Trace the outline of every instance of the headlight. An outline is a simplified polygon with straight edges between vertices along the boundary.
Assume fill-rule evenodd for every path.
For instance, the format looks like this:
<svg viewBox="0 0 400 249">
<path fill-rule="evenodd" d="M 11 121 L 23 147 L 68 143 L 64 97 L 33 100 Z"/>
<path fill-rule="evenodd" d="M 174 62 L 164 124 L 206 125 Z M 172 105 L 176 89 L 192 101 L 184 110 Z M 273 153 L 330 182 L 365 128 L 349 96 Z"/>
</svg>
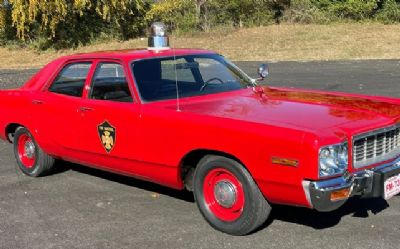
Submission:
<svg viewBox="0 0 400 249">
<path fill-rule="evenodd" d="M 348 145 L 346 141 L 345 143 L 321 147 L 319 155 L 319 175 L 320 177 L 336 175 L 337 174 L 341 174 L 345 172 L 347 168 L 348 164 Z"/>
</svg>

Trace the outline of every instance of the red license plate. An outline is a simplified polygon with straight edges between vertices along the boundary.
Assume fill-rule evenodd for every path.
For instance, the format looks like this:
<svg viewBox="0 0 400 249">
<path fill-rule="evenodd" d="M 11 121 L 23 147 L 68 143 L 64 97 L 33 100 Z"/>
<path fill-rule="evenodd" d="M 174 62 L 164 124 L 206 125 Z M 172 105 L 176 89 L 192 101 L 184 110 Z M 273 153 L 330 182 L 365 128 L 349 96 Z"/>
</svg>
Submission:
<svg viewBox="0 0 400 249">
<path fill-rule="evenodd" d="M 396 175 L 387 179 L 384 183 L 384 198 L 387 200 L 400 193 L 400 175 Z"/>
</svg>

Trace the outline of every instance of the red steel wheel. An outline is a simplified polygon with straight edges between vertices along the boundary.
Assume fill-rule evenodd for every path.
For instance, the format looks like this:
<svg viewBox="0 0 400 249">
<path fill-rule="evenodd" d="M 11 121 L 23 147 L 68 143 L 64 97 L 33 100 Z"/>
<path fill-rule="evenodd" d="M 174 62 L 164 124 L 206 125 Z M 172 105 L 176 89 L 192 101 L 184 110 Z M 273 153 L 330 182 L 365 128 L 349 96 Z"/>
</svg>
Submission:
<svg viewBox="0 0 400 249">
<path fill-rule="evenodd" d="M 261 192 L 250 174 L 244 166 L 237 161 L 226 157 L 214 155 L 207 155 L 202 158 L 196 167 L 193 180 L 193 193 L 199 210 L 205 219 L 211 226 L 220 231 L 233 235 L 244 235 L 250 233 L 262 225 L 266 220 L 270 213 L 271 207 Z"/>
<path fill-rule="evenodd" d="M 30 132 L 24 127 L 20 127 L 15 130 L 14 136 L 14 152 L 18 167 L 26 175 L 35 177 L 42 176 L 48 173 L 53 167 L 55 161 L 54 158 L 45 153 L 36 142 Z"/>
<path fill-rule="evenodd" d="M 33 167 L 35 163 L 36 159 L 36 149 L 35 144 L 31 137 L 26 134 L 22 134 L 22 135 L 18 137 L 17 145 L 18 147 L 18 155 L 22 165 L 29 169 Z"/>
<path fill-rule="evenodd" d="M 214 215 L 221 220 L 230 222 L 235 220 L 239 218 L 243 211 L 245 200 L 245 198 L 242 184 L 239 181 L 232 173 L 227 170 L 223 168 L 217 168 L 208 172 L 205 178 L 203 187 L 204 197 L 206 203 L 209 208 Z"/>
</svg>

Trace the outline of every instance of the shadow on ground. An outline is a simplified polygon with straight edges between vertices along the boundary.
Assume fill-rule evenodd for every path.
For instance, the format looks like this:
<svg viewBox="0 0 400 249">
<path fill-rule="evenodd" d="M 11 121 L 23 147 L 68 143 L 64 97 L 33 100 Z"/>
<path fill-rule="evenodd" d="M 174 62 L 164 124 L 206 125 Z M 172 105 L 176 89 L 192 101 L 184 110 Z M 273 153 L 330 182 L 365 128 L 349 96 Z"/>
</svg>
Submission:
<svg viewBox="0 0 400 249">
<path fill-rule="evenodd" d="M 107 180 L 118 183 L 137 188 L 143 189 L 147 191 L 154 192 L 192 203 L 194 203 L 194 199 L 193 194 L 185 190 L 181 191 L 166 187 L 153 183 L 133 178 L 133 177 L 126 176 L 105 171 L 80 165 L 62 161 L 58 161 L 56 169 L 53 174 L 62 173 L 66 171 L 71 170 Z"/>
<path fill-rule="evenodd" d="M 367 199 L 363 199 L 355 197 L 347 202 L 346 204 L 337 210 L 325 213 L 305 208 L 279 205 L 273 205 L 271 216 L 267 221 L 260 229 L 262 229 L 268 226 L 275 220 L 279 220 L 287 222 L 295 223 L 311 227 L 315 229 L 323 229 L 332 227 L 338 224 L 344 216 L 351 215 L 354 217 L 365 218 L 369 217 L 372 213 L 374 215 L 389 207 L 388 203 L 382 198 Z M 176 190 L 153 183 L 140 180 L 130 177 L 112 173 L 71 163 L 59 161 L 58 163 L 58 169 L 55 174 L 64 172 L 70 170 L 100 178 L 133 187 L 138 188 L 168 196 L 188 202 L 194 203 L 194 199 L 192 193 L 185 191 Z"/>
<path fill-rule="evenodd" d="M 303 208 L 278 205 L 273 206 L 271 218 L 264 227 L 269 225 L 268 222 L 271 222 L 276 219 L 288 222 L 295 223 L 311 227 L 315 229 L 323 229 L 332 227 L 338 224 L 344 216 L 351 215 L 354 217 L 363 218 L 368 218 L 371 214 L 375 215 L 389 207 L 388 203 L 383 198 L 363 199 L 355 197 L 351 199 L 340 208 L 331 212 L 317 212 L 319 211 Z"/>
</svg>

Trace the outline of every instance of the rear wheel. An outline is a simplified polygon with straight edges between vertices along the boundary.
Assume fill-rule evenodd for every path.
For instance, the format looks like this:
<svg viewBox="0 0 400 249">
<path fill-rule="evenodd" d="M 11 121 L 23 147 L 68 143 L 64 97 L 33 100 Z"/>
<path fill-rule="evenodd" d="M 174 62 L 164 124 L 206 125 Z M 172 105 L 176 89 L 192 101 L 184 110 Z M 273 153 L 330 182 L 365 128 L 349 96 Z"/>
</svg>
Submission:
<svg viewBox="0 0 400 249">
<path fill-rule="evenodd" d="M 234 235 L 244 235 L 253 231 L 263 224 L 270 214 L 271 208 L 251 176 L 245 168 L 239 163 L 231 159 L 220 156 L 205 156 L 199 163 L 196 169 L 194 179 L 194 195 L 198 206 L 201 213 L 208 223 L 216 229 L 223 232 Z"/>
<path fill-rule="evenodd" d="M 55 159 L 45 153 L 38 145 L 29 131 L 25 127 L 21 127 L 16 130 L 14 137 L 14 154 L 19 168 L 24 174 L 35 177 L 42 176 L 48 173 L 53 167 Z"/>
</svg>

